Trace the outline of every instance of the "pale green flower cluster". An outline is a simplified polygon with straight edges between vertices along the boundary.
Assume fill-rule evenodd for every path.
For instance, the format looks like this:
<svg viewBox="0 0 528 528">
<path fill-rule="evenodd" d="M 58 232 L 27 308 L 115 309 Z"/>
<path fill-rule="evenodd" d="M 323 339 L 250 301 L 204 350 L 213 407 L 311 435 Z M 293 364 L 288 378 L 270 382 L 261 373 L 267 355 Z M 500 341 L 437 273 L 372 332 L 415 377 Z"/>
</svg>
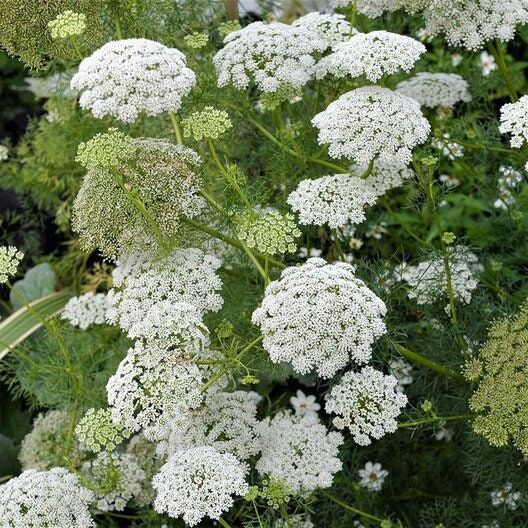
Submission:
<svg viewBox="0 0 528 528">
<path fill-rule="evenodd" d="M 14 246 L 0 246 L 0 284 L 6 283 L 8 279 L 16 274 L 20 262 L 25 255 Z"/>
<path fill-rule="evenodd" d="M 241 26 L 239 22 L 235 20 L 231 20 L 226 22 L 221 23 L 218 27 L 218 30 L 221 36 L 226 36 L 231 33 L 232 33 L 241 29 Z"/>
<path fill-rule="evenodd" d="M 135 156 L 137 148 L 133 141 L 133 139 L 114 127 L 108 129 L 108 132 L 96 134 L 90 141 L 79 143 L 77 154 L 76 161 L 86 168 L 94 168 L 98 167 L 108 169 L 115 167 L 121 163 Z"/>
<path fill-rule="evenodd" d="M 469 381 L 477 383 L 476 389 L 469 401 L 470 409 L 478 414 L 473 423 L 475 432 L 484 436 L 492 446 L 503 447 L 511 442 L 528 458 L 528 302 L 524 303 L 517 316 L 497 321 L 490 329 L 488 340 L 479 353 L 477 357 L 468 361 L 465 367 L 465 375 Z"/>
<path fill-rule="evenodd" d="M 250 248 L 269 255 L 296 252 L 296 247 L 295 240 L 302 234 L 295 223 L 293 215 L 289 214 L 282 214 L 277 211 L 272 210 L 263 212 L 253 213 L 242 219 L 239 227 L 238 236 Z"/>
<path fill-rule="evenodd" d="M 275 92 L 264 92 L 259 99 L 263 109 L 272 111 L 279 107 L 282 103 L 287 102 L 293 103 L 300 100 L 302 92 L 300 88 L 290 85 L 281 85 Z"/>
<path fill-rule="evenodd" d="M 198 32 L 194 32 L 185 36 L 184 35 L 184 40 L 188 47 L 192 49 L 198 50 L 206 47 L 209 41 L 209 38 L 207 34 Z"/>
<path fill-rule="evenodd" d="M 111 418 L 111 412 L 107 409 L 97 409 L 91 408 L 85 414 L 75 428 L 75 433 L 80 443 L 88 448 L 95 453 L 102 451 L 113 451 L 123 440 L 125 436 L 125 430 L 121 427 L 113 422 Z"/>
<path fill-rule="evenodd" d="M 201 111 L 194 112 L 186 118 L 182 120 L 183 130 L 184 137 L 193 137 L 196 141 L 207 140 L 213 140 L 217 139 L 232 128 L 232 123 L 228 115 L 225 111 L 217 109 L 208 105 Z"/>
<path fill-rule="evenodd" d="M 77 13 L 71 10 L 66 10 L 60 14 L 53 20 L 48 23 L 48 27 L 50 31 L 52 39 L 65 39 L 73 36 L 77 36 L 82 34 L 86 28 L 86 15 L 82 13 Z"/>
</svg>

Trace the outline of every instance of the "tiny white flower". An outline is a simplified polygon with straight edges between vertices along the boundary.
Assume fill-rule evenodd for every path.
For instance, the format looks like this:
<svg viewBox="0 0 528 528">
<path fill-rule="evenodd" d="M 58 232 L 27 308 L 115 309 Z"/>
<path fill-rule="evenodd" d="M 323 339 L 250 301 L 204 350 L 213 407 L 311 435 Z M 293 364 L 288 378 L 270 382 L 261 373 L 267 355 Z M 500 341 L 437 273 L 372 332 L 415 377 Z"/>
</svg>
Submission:
<svg viewBox="0 0 528 528">
<path fill-rule="evenodd" d="M 435 433 L 435 439 L 439 441 L 445 440 L 446 441 L 451 441 L 451 440 L 453 436 L 453 430 L 445 427 L 440 427 Z"/>
<path fill-rule="evenodd" d="M 313 247 L 309 250 L 305 247 L 300 247 L 298 253 L 298 257 L 302 258 L 315 257 L 320 257 L 322 253 L 322 250 Z"/>
<path fill-rule="evenodd" d="M 521 500 L 522 496 L 521 492 L 516 491 L 512 491 L 513 485 L 511 482 L 507 482 L 501 489 L 494 491 L 490 493 L 493 505 L 495 506 L 506 505 L 509 510 L 513 511 L 517 509 Z"/>
<path fill-rule="evenodd" d="M 294 409 L 297 414 L 303 414 L 317 416 L 317 413 L 320 409 L 320 405 L 316 401 L 316 397 L 313 395 L 305 395 L 303 391 L 297 389 L 296 396 L 290 397 L 290 402 Z"/>
<path fill-rule="evenodd" d="M 483 76 L 489 76 L 491 72 L 497 69 L 497 65 L 495 61 L 494 57 L 485 51 L 482 51 L 479 58 Z"/>
<path fill-rule="evenodd" d="M 459 185 L 460 181 L 454 176 L 450 174 L 443 174 L 439 175 L 439 181 L 445 184 L 450 187 L 454 186 Z"/>
<path fill-rule="evenodd" d="M 368 461 L 365 465 L 364 469 L 359 470 L 358 473 L 361 479 L 359 483 L 360 485 L 370 491 L 380 491 L 389 472 L 383 469 L 380 463 L 375 463 Z"/>
<path fill-rule="evenodd" d="M 454 67 L 457 67 L 461 63 L 463 59 L 463 55 L 459 53 L 453 53 L 451 57 L 451 60 Z"/>
<path fill-rule="evenodd" d="M 411 384 L 415 380 L 411 374 L 412 366 L 404 360 L 400 358 L 394 359 L 389 363 L 389 368 L 390 372 L 398 381 L 397 391 L 402 392 L 405 385 Z"/>
</svg>

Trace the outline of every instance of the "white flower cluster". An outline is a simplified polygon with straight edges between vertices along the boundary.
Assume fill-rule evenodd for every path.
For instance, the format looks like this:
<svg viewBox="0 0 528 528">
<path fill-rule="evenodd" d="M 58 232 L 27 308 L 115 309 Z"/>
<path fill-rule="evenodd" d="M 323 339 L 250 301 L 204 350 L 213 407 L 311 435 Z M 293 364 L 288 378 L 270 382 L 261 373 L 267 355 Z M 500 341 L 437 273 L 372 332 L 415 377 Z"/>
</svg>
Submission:
<svg viewBox="0 0 528 528">
<path fill-rule="evenodd" d="M 209 346 L 209 332 L 203 321 L 201 312 L 196 306 L 187 302 L 175 302 L 164 300 L 152 305 L 143 318 L 137 321 L 130 329 L 127 335 L 131 338 L 143 340 L 146 346 L 151 344 L 166 349 L 180 348 L 185 350 L 186 354 L 193 355 L 199 353 Z"/>
<path fill-rule="evenodd" d="M 176 518 L 181 516 L 187 525 L 194 526 L 204 518 L 218 519 L 223 513 L 231 508 L 234 502 L 233 495 L 245 495 L 248 490 L 248 485 L 245 480 L 247 466 L 228 453 L 221 453 L 212 447 L 202 446 L 174 454 L 161 469 L 159 473 L 153 478 L 153 485 L 157 493 L 153 508 L 160 513 L 166 513 L 170 516 Z"/>
<path fill-rule="evenodd" d="M 514 193 L 512 191 L 516 189 L 523 179 L 522 173 L 510 166 L 502 166 L 498 168 L 501 175 L 498 179 L 499 196 L 494 203 L 494 207 L 500 209 L 507 210 L 515 201 Z"/>
<path fill-rule="evenodd" d="M 327 225 L 332 228 L 336 228 L 349 224 L 359 224 L 366 219 L 364 210 L 367 206 L 375 204 L 376 196 L 368 182 L 360 178 L 352 177 L 348 174 L 335 174 L 311 180 L 307 179 L 300 182 L 296 190 L 290 193 L 287 200 L 293 211 L 299 213 L 299 223 L 305 225 Z"/>
<path fill-rule="evenodd" d="M 432 138 L 431 145 L 432 147 L 440 151 L 444 157 L 451 161 L 453 161 L 464 156 L 464 147 L 456 142 L 450 141 L 450 134 L 446 132 L 439 137 Z M 451 186 L 459 183 L 457 179 L 456 183 L 453 181 L 451 181 Z M 447 183 L 449 184 L 449 179 Z"/>
<path fill-rule="evenodd" d="M 80 106 L 85 109 L 90 109 L 96 118 L 111 116 L 130 124 L 136 120 L 141 111 L 152 117 L 163 112 L 177 112 L 180 108 L 184 97 L 190 92 L 196 81 L 195 73 L 187 67 L 185 56 L 179 50 L 167 47 L 157 42 L 141 39 L 128 39 L 109 42 L 81 62 L 78 72 L 71 79 L 71 88 L 81 91 Z"/>
<path fill-rule="evenodd" d="M 347 21 L 345 16 L 341 14 L 332 14 L 315 12 L 311 12 L 292 22 L 292 26 L 306 29 L 318 35 L 327 44 L 327 48 L 331 48 L 337 44 L 347 39 L 352 33 L 356 32 Z"/>
<path fill-rule="evenodd" d="M 96 492 L 96 508 L 103 512 L 112 511 L 122 511 L 130 501 L 142 491 L 142 482 L 145 478 L 145 474 L 132 455 L 100 452 L 95 459 L 84 463 L 81 469 L 82 475 L 104 491 Z"/>
<path fill-rule="evenodd" d="M 472 99 L 467 81 L 459 75 L 452 73 L 438 73 L 420 72 L 410 79 L 400 82 L 396 87 L 397 92 L 417 100 L 423 106 L 431 108 L 439 107 L 446 108 L 452 108 L 459 102 L 470 102 Z"/>
<path fill-rule="evenodd" d="M 221 266 L 220 260 L 196 248 L 181 248 L 160 259 L 156 259 L 146 254 L 131 254 L 119 262 L 113 272 L 114 287 L 108 294 L 109 308 L 107 312 L 107 318 L 110 323 L 117 324 L 132 337 L 148 334 L 144 319 L 156 304 L 167 301 L 174 304 L 183 302 L 192 304 L 203 314 L 210 311 L 218 311 L 224 302 L 219 293 L 222 283 L 215 271 Z M 156 312 L 148 316 L 148 320 L 156 323 Z M 153 328 L 152 333 L 170 331 Z M 166 314 L 168 310 L 162 307 L 157 309 Z M 159 321 L 159 327 L 164 325 Z"/>
<path fill-rule="evenodd" d="M 372 18 L 380 16 L 385 12 L 389 11 L 389 12 L 397 10 L 399 6 L 398 4 L 398 0 L 333 0 L 333 7 L 346 7 L 352 4 L 356 5 L 358 12 Z"/>
<path fill-rule="evenodd" d="M 425 22 L 425 29 L 428 35 L 433 36 L 443 33 L 448 43 L 453 46 L 462 46 L 470 50 L 476 50 L 482 47 L 487 41 L 495 39 L 502 41 L 509 41 L 514 37 L 516 26 L 528 22 L 528 0 L 396 0 L 409 12 L 421 11 Z"/>
<path fill-rule="evenodd" d="M 381 30 L 368 33 L 357 33 L 347 41 L 336 44 L 333 48 L 333 52 L 319 61 L 316 74 L 319 79 L 331 74 L 337 77 L 349 76 L 355 78 L 364 75 L 370 82 L 376 82 L 384 76 L 394 74 L 402 70 L 408 72 L 412 69 L 420 57 L 426 50 L 425 45 L 410 37 Z"/>
<path fill-rule="evenodd" d="M 311 519 L 310 515 L 295 514 L 289 516 L 288 520 L 281 519 L 277 519 L 274 524 L 272 528 L 315 528 L 315 526 Z"/>
<path fill-rule="evenodd" d="M 180 355 L 177 351 L 163 349 L 153 345 L 147 347 L 136 341 L 134 348 L 129 349 L 126 357 L 120 364 L 115 374 L 108 380 L 107 387 L 108 402 L 113 421 L 132 432 L 136 432 L 158 420 L 161 415 L 172 416 L 187 412 L 191 408 L 196 408 L 201 404 L 204 396 L 201 389 L 206 380 L 204 374 L 199 367 Z"/>
<path fill-rule="evenodd" d="M 67 528 L 93 528 L 95 524 L 90 514 L 89 507 L 94 498 L 93 493 L 82 487 L 77 476 L 62 468 L 54 468 L 48 471 L 27 470 L 17 477 L 0 486 L 0 527 L 5 528 L 35 528 L 40 527 Z"/>
<path fill-rule="evenodd" d="M 355 277 L 353 266 L 343 262 L 331 264 L 320 258 L 310 258 L 302 266 L 286 268 L 279 279 L 268 284 L 262 304 L 252 314 L 252 321 L 259 326 L 264 337 L 263 346 L 274 363 L 289 362 L 297 373 L 306 374 L 314 370 L 322 377 L 329 378 L 351 361 L 357 364 L 364 364 L 370 360 L 373 344 L 386 330 L 383 318 L 386 312 L 385 304 L 359 279 Z"/>
<path fill-rule="evenodd" d="M 513 485 L 511 482 L 507 482 L 501 489 L 494 491 L 490 493 L 493 505 L 498 506 L 505 505 L 508 509 L 512 511 L 516 510 L 519 506 L 522 499 L 522 493 L 518 491 L 513 491 Z"/>
<path fill-rule="evenodd" d="M 528 142 L 528 96 L 526 95 L 520 98 L 517 102 L 504 105 L 501 108 L 500 123 L 499 131 L 504 134 L 511 134 L 510 144 L 512 148 L 520 148 L 526 142 Z M 528 170 L 528 161 L 526 164 L 526 170 Z"/>
<path fill-rule="evenodd" d="M 349 428 L 354 441 L 360 445 L 369 445 L 373 439 L 378 439 L 389 433 L 396 431 L 397 427 L 396 419 L 407 402 L 407 397 L 396 390 L 399 381 L 392 375 L 386 375 L 370 366 L 366 366 L 359 372 L 348 371 L 331 390 L 327 397 L 325 408 L 327 413 L 332 413 L 336 415 L 332 423 L 339 429 Z"/>
<path fill-rule="evenodd" d="M 223 453 L 231 453 L 241 460 L 245 460 L 259 452 L 259 445 L 256 439 L 255 429 L 258 423 L 257 416 L 257 405 L 261 398 L 257 393 L 241 391 L 230 392 L 218 391 L 213 390 L 208 392 L 202 405 L 183 416 L 172 419 L 164 426 L 160 427 L 156 425 L 145 429 L 146 436 L 155 438 L 158 443 L 157 454 L 163 456 L 170 456 L 178 452 L 203 445 L 210 446 Z"/>
<path fill-rule="evenodd" d="M 328 44 L 315 33 L 301 26 L 292 26 L 281 23 L 268 24 L 261 22 L 255 22 L 226 36 L 224 40 L 225 46 L 213 57 L 218 76 L 218 85 L 222 87 L 232 83 L 236 89 L 246 89 L 252 81 L 262 92 L 274 92 L 284 85 L 301 87 L 311 80 L 315 72 L 316 61 L 313 55 L 324 51 Z"/>
<path fill-rule="evenodd" d="M 406 281 L 411 288 L 408 293 L 409 299 L 416 299 L 417 304 L 431 304 L 447 296 L 447 280 L 444 260 L 440 257 L 424 261 L 415 266 L 406 266 L 402 273 L 402 279 Z M 482 265 L 478 263 L 478 257 L 466 248 L 462 246 L 455 246 L 449 249 L 449 260 L 451 279 L 454 297 L 459 301 L 467 304 L 471 301 L 472 293 L 478 285 L 477 275 L 483 271 Z"/>
<path fill-rule="evenodd" d="M 258 427 L 262 452 L 261 456 L 256 465 L 257 470 L 262 476 L 267 475 L 284 483 L 297 494 L 309 493 L 318 488 L 326 488 L 331 487 L 334 474 L 341 470 L 343 464 L 338 457 L 338 448 L 343 442 L 342 434 L 335 432 L 329 432 L 316 416 L 298 415 L 283 410 L 272 418 L 268 417 L 261 422 Z"/>
<path fill-rule="evenodd" d="M 413 147 L 425 142 L 430 132 L 430 125 L 421 112 L 419 103 L 415 100 L 382 87 L 374 86 L 367 86 L 347 92 L 312 119 L 312 124 L 319 129 L 318 140 L 319 144 L 329 144 L 329 155 L 335 158 L 344 157 L 352 160 L 361 165 L 367 165 L 378 156 L 380 161 L 399 166 L 408 165 L 411 160 Z"/>
<path fill-rule="evenodd" d="M 78 297 L 74 297 L 70 299 L 64 308 L 61 314 L 61 318 L 68 321 L 71 325 L 84 330 L 93 325 L 100 325 L 105 324 L 105 318 L 108 305 L 106 294 L 96 294 L 91 291 Z"/>
<path fill-rule="evenodd" d="M 400 186 L 406 181 L 412 179 L 415 175 L 413 171 L 407 167 L 400 167 L 378 161 L 374 163 L 371 174 L 364 180 L 375 195 L 376 199 L 383 195 L 390 190 Z M 352 169 L 354 173 L 360 176 L 367 171 L 367 167 L 363 166 L 354 166 Z"/>
<path fill-rule="evenodd" d="M 380 491 L 386 478 L 389 474 L 387 470 L 383 469 L 380 463 L 373 463 L 369 461 L 365 464 L 364 468 L 359 470 L 358 473 L 361 479 L 359 485 L 365 488 L 369 491 Z"/>
<path fill-rule="evenodd" d="M 0 284 L 6 283 L 10 277 L 14 276 L 17 273 L 20 262 L 24 258 L 24 253 L 20 251 L 14 246 L 0 246 Z"/>
</svg>

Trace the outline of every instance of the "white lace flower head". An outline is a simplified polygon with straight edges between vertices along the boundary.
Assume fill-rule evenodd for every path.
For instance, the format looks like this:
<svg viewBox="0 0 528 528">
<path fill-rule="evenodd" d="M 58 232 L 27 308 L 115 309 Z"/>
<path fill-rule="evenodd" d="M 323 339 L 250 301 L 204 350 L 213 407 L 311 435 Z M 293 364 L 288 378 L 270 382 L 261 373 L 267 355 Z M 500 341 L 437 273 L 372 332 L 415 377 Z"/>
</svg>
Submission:
<svg viewBox="0 0 528 528">
<path fill-rule="evenodd" d="M 382 87 L 374 86 L 367 86 L 347 92 L 312 119 L 312 124 L 319 129 L 318 140 L 319 144 L 329 144 L 329 155 L 334 158 L 346 157 L 360 165 L 367 165 L 377 157 L 382 162 L 398 166 L 404 166 L 410 163 L 413 149 L 418 145 L 424 143 L 430 133 L 430 124 L 421 112 L 419 103 L 415 100 Z"/>
<path fill-rule="evenodd" d="M 261 398 L 257 393 L 241 391 L 230 392 L 215 390 L 208 392 L 202 405 L 184 415 L 170 419 L 154 425 L 145 429 L 145 435 L 158 443 L 157 454 L 164 457 L 171 456 L 175 453 L 203 445 L 212 446 L 220 452 L 231 453 L 241 460 L 245 460 L 259 452 L 259 445 L 256 438 L 257 416 L 257 405 Z"/>
<path fill-rule="evenodd" d="M 336 44 L 345 40 L 352 34 L 358 31 L 353 29 L 347 21 L 345 16 L 341 14 L 332 14 L 315 12 L 311 12 L 292 22 L 292 26 L 304 28 L 316 34 L 326 42 L 328 49 L 336 45 Z"/>
<path fill-rule="evenodd" d="M 146 326 L 150 321 L 154 324 L 157 316 L 170 309 L 169 305 L 161 305 L 156 308 L 154 313 L 147 316 L 150 310 L 161 302 L 193 304 L 201 315 L 211 311 L 218 311 L 222 306 L 223 300 L 219 293 L 222 283 L 215 271 L 221 266 L 220 260 L 196 248 L 182 248 L 174 251 L 167 256 L 157 259 L 147 254 L 132 254 L 119 262 L 113 272 L 114 287 L 108 294 L 109 308 L 107 312 L 107 318 L 110 323 L 119 325 L 131 337 L 148 334 Z"/>
<path fill-rule="evenodd" d="M 499 129 L 500 133 L 512 135 L 510 141 L 512 148 L 519 148 L 526 142 L 528 142 L 528 97 L 526 94 L 516 102 L 503 105 L 500 110 L 501 113 L 500 118 L 501 123 Z"/>
<path fill-rule="evenodd" d="M 322 78 L 329 74 L 339 77 L 349 76 L 355 78 L 364 75 L 370 82 L 376 82 L 384 76 L 394 74 L 400 71 L 409 72 L 426 49 L 422 43 L 410 37 L 382 30 L 365 33 L 357 33 L 348 40 L 335 45 L 331 54 L 320 60 L 317 67 L 317 78 Z"/>
<path fill-rule="evenodd" d="M 432 36 L 444 34 L 448 43 L 453 46 L 462 46 L 470 50 L 476 50 L 482 47 L 487 41 L 495 39 L 502 41 L 509 41 L 514 37 L 516 25 L 528 22 L 528 2 L 524 0 L 397 0 L 409 12 L 422 11 L 426 32 Z"/>
<path fill-rule="evenodd" d="M 406 266 L 402 273 L 402 279 L 406 281 L 410 287 L 408 294 L 409 299 L 416 299 L 417 304 L 432 304 L 448 295 L 447 286 L 447 277 L 443 258 L 439 256 L 421 262 L 415 266 Z M 478 274 L 483 271 L 483 267 L 478 261 L 478 257 L 465 246 L 453 246 L 448 250 L 450 267 L 451 283 L 455 299 L 468 305 L 471 300 L 472 293 L 478 286 Z"/>
<path fill-rule="evenodd" d="M 397 10 L 399 7 L 399 0 L 333 0 L 333 6 L 337 8 L 342 7 L 346 7 L 353 4 L 356 4 L 358 12 L 371 18 L 374 18 L 380 16 L 385 12 L 389 12 Z"/>
<path fill-rule="evenodd" d="M 90 506 L 94 498 L 93 492 L 82 487 L 77 476 L 62 468 L 54 468 L 48 471 L 27 470 L 17 477 L 11 479 L 6 483 L 0 486 L 0 525 L 5 528 L 40 527 L 67 528 L 95 528 L 95 523 L 90 514 Z"/>
<path fill-rule="evenodd" d="M 332 423 L 339 429 L 348 428 L 354 441 L 360 445 L 370 445 L 373 439 L 379 439 L 388 433 L 396 431 L 397 427 L 396 419 L 407 402 L 407 397 L 396 390 L 399 381 L 392 375 L 386 375 L 367 365 L 359 372 L 350 371 L 344 374 L 337 384 L 333 386 L 327 397 L 325 408 L 327 413 L 336 415 Z"/>
<path fill-rule="evenodd" d="M 470 102 L 472 99 L 467 81 L 459 75 L 452 73 L 438 73 L 420 72 L 410 79 L 400 82 L 396 87 L 397 92 L 417 100 L 423 106 L 431 108 L 439 107 L 446 108 L 451 108 L 460 102 Z"/>
<path fill-rule="evenodd" d="M 272 418 L 268 417 L 261 422 L 258 427 L 262 452 L 261 456 L 256 465 L 257 470 L 262 476 L 267 475 L 284 483 L 297 494 L 309 493 L 319 488 L 329 488 L 332 484 L 334 475 L 343 467 L 338 455 L 338 448 L 343 442 L 342 434 L 335 432 L 329 432 L 316 416 L 298 415 L 283 410 Z"/>
<path fill-rule="evenodd" d="M 134 456 L 127 454 L 110 453 L 103 451 L 97 455 L 95 459 L 85 462 L 80 470 L 83 476 L 103 491 L 96 493 L 96 508 L 103 512 L 124 510 L 128 503 L 141 493 L 142 483 L 146 476 L 144 472 L 139 466 Z M 109 491 L 108 486 L 110 481 L 112 485 Z"/>
<path fill-rule="evenodd" d="M 107 393 L 109 408 L 114 422 L 124 427 L 129 431 L 136 432 L 160 419 L 160 415 L 176 416 L 201 405 L 205 394 L 201 390 L 206 380 L 206 373 L 189 359 L 182 356 L 181 351 L 168 350 L 153 346 L 146 347 L 137 341 L 134 347 L 128 350 L 127 355 L 119 365 L 115 374 L 109 378 L 107 385 Z"/>
<path fill-rule="evenodd" d="M 390 190 L 400 186 L 406 181 L 412 179 L 415 175 L 413 171 L 407 167 L 403 167 L 376 161 L 373 166 L 371 174 L 364 180 L 375 195 L 376 199 L 383 195 Z M 363 166 L 353 166 L 351 171 L 359 177 L 367 171 L 367 167 Z"/>
<path fill-rule="evenodd" d="M 359 224 L 366 219 L 364 211 L 366 207 L 375 203 L 376 196 L 367 181 L 360 178 L 353 177 L 348 174 L 335 174 L 311 180 L 302 180 L 294 191 L 288 196 L 287 201 L 293 210 L 299 214 L 299 223 L 305 225 L 327 225 L 332 228 L 341 227 L 348 224 Z"/>
<path fill-rule="evenodd" d="M 184 522 L 190 526 L 196 526 L 203 518 L 217 519 L 234 505 L 233 495 L 244 496 L 249 488 L 245 480 L 248 469 L 246 465 L 229 453 L 221 453 L 209 446 L 202 446 L 173 454 L 153 480 L 153 485 L 157 493 L 153 508 L 160 513 L 164 513 L 174 518 L 182 517 Z"/>
<path fill-rule="evenodd" d="M 71 88 L 82 92 L 79 103 L 82 108 L 91 110 L 96 119 L 111 116 L 127 123 L 133 123 L 142 111 L 152 117 L 163 112 L 177 112 L 180 108 L 184 97 L 190 92 L 196 81 L 195 73 L 187 67 L 185 56 L 179 50 L 167 47 L 160 43 L 145 38 L 112 41 L 106 44 L 82 61 L 77 72 L 71 80 Z"/>
<path fill-rule="evenodd" d="M 315 33 L 303 27 L 297 27 L 279 23 L 267 24 L 263 22 L 255 22 L 226 36 L 224 40 L 225 45 L 213 58 L 218 76 L 218 85 L 222 87 L 231 84 L 238 89 L 245 89 L 253 82 L 262 92 L 274 92 L 282 86 L 287 85 L 295 87 L 301 87 L 311 80 L 315 72 L 316 61 L 313 55 L 324 51 L 328 44 Z"/>
<path fill-rule="evenodd" d="M 266 289 L 265 296 L 261 304 L 252 314 L 252 321 L 259 326 L 264 337 L 263 346 L 274 363 L 289 362 L 297 373 L 306 374 L 315 370 L 321 377 L 329 378 L 351 361 L 357 364 L 364 364 L 370 360 L 373 344 L 386 330 L 383 318 L 386 312 L 385 304 L 359 279 L 355 277 L 353 266 L 343 262 L 331 264 L 320 258 L 310 258 L 302 266 L 285 268 L 279 280 L 273 281 Z"/>
<path fill-rule="evenodd" d="M 78 297 L 74 297 L 68 301 L 61 314 L 61 318 L 68 321 L 71 325 L 84 330 L 93 325 L 100 325 L 105 324 L 105 317 L 108 306 L 106 294 L 96 294 L 91 291 Z"/>
</svg>

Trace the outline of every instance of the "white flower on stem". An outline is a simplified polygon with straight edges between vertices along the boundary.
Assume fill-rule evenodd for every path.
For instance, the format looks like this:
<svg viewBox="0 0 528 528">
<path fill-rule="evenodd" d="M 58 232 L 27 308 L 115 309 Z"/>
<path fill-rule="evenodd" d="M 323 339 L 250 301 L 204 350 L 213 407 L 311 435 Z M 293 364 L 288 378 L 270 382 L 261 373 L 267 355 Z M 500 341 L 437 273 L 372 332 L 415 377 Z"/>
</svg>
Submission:
<svg viewBox="0 0 528 528">
<path fill-rule="evenodd" d="M 513 485 L 511 482 L 507 482 L 501 489 L 494 491 L 490 493 L 493 505 L 498 506 L 505 505 L 508 509 L 512 511 L 516 510 L 519 506 L 522 498 L 522 493 L 518 491 L 513 491 Z"/>
<path fill-rule="evenodd" d="M 479 56 L 480 66 L 482 71 L 482 75 L 486 77 L 490 75 L 494 71 L 498 68 L 497 64 L 493 56 L 486 51 L 482 51 Z"/>
<path fill-rule="evenodd" d="M 302 414 L 317 416 L 320 409 L 320 405 L 316 401 L 316 397 L 313 395 L 305 395 L 303 391 L 297 389 L 296 396 L 291 396 L 290 402 L 294 409 L 297 414 L 304 415 Z"/>
<path fill-rule="evenodd" d="M 387 470 L 383 469 L 380 463 L 373 463 L 369 460 L 365 465 L 364 469 L 360 469 L 358 472 L 360 479 L 359 485 L 370 491 L 380 491 L 389 472 Z"/>
<path fill-rule="evenodd" d="M 442 427 L 438 428 L 435 433 L 434 435 L 436 440 L 440 441 L 444 440 L 446 441 L 450 441 L 453 437 L 453 430 L 442 426 Z"/>
<path fill-rule="evenodd" d="M 411 374 L 412 370 L 412 366 L 404 360 L 400 358 L 391 360 L 389 364 L 389 369 L 391 374 L 397 379 L 398 383 L 397 391 L 402 392 L 405 386 L 410 384 L 415 380 Z"/>
</svg>

